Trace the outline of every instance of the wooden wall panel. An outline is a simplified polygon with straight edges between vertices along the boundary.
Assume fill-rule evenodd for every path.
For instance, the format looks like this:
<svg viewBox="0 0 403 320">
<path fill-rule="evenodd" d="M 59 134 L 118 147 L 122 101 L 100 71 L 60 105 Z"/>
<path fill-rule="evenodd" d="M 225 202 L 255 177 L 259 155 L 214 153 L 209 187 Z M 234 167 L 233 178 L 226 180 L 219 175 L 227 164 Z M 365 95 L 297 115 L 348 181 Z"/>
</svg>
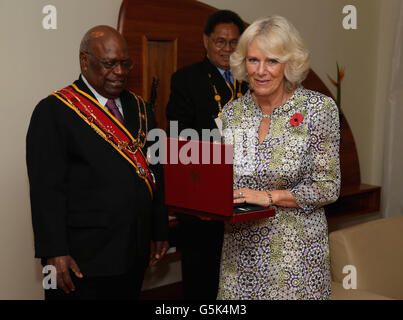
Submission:
<svg viewBox="0 0 403 320">
<path fill-rule="evenodd" d="M 205 52 L 202 41 L 202 37 L 204 24 L 208 16 L 217 9 L 193 0 L 124 0 L 122 4 L 119 16 L 118 29 L 123 35 L 128 42 L 129 50 L 132 58 L 136 64 L 130 75 L 128 85 L 131 90 L 147 99 L 149 94 L 147 85 L 151 80 L 153 75 L 148 75 L 145 68 L 147 59 L 147 50 L 145 46 L 144 38 L 154 41 L 176 41 L 176 46 L 177 62 L 174 66 L 175 69 L 167 68 L 165 72 L 169 78 L 173 72 L 177 69 L 203 59 Z M 164 86 L 161 80 L 160 85 Z"/>
<path fill-rule="evenodd" d="M 158 91 L 155 109 L 155 115 L 158 127 L 165 130 L 167 127 L 167 121 L 165 113 L 165 107 L 169 98 L 170 90 L 170 78 L 172 74 L 177 68 L 177 39 L 171 40 L 151 40 L 144 38 L 143 41 L 143 45 L 146 49 L 147 53 L 145 55 L 145 71 L 143 81 L 143 87 L 145 92 L 151 92 L 152 81 L 155 76 L 158 80 Z"/>
</svg>

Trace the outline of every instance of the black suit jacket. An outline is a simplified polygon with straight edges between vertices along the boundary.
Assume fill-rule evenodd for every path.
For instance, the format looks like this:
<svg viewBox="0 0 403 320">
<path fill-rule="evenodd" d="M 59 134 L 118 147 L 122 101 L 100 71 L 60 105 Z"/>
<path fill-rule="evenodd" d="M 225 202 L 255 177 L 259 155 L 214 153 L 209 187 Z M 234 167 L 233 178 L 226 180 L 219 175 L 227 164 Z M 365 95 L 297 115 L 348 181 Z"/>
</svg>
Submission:
<svg viewBox="0 0 403 320">
<path fill-rule="evenodd" d="M 134 167 L 115 150 L 72 110 L 54 96 L 50 95 L 39 103 L 34 110 L 28 130 L 26 155 L 29 181 L 35 245 L 35 256 L 43 258 L 56 256 L 71 255 L 76 261 L 84 276 L 103 276 L 123 274 L 136 262 L 147 263 L 149 256 L 150 240 L 168 240 L 168 219 L 164 199 L 163 173 L 160 165 L 151 167 L 156 176 L 158 188 L 153 201 L 145 183 L 136 173 Z M 136 139 L 139 125 L 137 102 L 127 91 L 123 91 L 120 97 L 122 104 L 126 127 Z M 75 83 L 79 88 L 92 96 L 91 92 L 80 77 Z M 149 130 L 155 126 L 154 118 L 151 110 L 147 110 Z M 146 143 L 144 155 L 148 146 Z"/>
<path fill-rule="evenodd" d="M 178 121 L 179 133 L 184 129 L 189 128 L 195 129 L 198 133 L 201 140 L 202 129 L 213 129 L 217 128 L 216 124 L 214 120 L 218 115 L 219 109 L 217 102 L 214 97 L 215 93 L 212 84 L 214 84 L 218 93 L 221 97 L 221 103 L 222 109 L 232 96 L 232 93 L 216 66 L 213 65 L 207 57 L 202 61 L 183 68 L 174 73 L 171 79 L 171 92 L 169 101 L 167 107 L 167 117 L 169 121 L 175 120 Z M 248 90 L 248 84 L 242 81 L 241 89 L 242 95 Z M 210 72 L 211 80 L 207 77 Z M 237 98 L 235 92 L 235 99 Z"/>
</svg>

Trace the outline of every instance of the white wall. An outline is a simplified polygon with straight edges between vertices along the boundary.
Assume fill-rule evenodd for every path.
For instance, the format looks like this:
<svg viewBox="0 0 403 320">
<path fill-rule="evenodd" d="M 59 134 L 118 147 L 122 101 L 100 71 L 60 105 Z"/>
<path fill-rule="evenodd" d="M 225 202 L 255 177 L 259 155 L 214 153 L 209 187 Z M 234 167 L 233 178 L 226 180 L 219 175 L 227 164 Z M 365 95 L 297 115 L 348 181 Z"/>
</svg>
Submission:
<svg viewBox="0 0 403 320">
<path fill-rule="evenodd" d="M 369 138 L 367 144 L 373 145 L 371 157 L 371 167 L 372 181 L 380 185 L 382 181 L 383 166 L 384 134 L 385 111 L 386 107 L 388 87 L 390 79 L 393 44 L 395 33 L 396 21 L 399 13 L 398 6 L 403 4 L 402 0 L 389 0 L 381 2 L 380 11 L 380 24 L 378 32 L 378 36 L 377 59 L 376 63 L 377 69 L 377 75 L 375 79 L 375 87 L 374 112 L 372 126 L 373 130 L 372 134 Z"/>
<path fill-rule="evenodd" d="M 0 191 L 0 299 L 42 299 L 39 262 L 33 259 L 33 243 L 25 162 L 25 135 L 32 111 L 37 102 L 52 91 L 58 89 L 76 79 L 79 73 L 78 50 L 81 37 L 92 25 L 103 24 L 116 26 L 121 0 L 0 0 L 0 37 L 2 41 L 0 53 L 1 69 L 0 85 L 2 103 L 0 107 L 0 137 L 2 149 Z M 383 116 L 382 111 L 387 86 L 391 46 L 396 7 L 401 0 L 258 0 L 244 1 L 222 0 L 207 0 L 203 2 L 221 9 L 228 8 L 238 12 L 244 20 L 250 23 L 258 17 L 273 14 L 280 14 L 290 19 L 300 31 L 312 52 L 312 67 L 335 94 L 334 88 L 327 79 L 326 73 L 334 77 L 336 72 L 336 61 L 346 69 L 346 74 L 342 87 L 342 107 L 352 128 L 359 154 L 363 182 L 380 185 L 382 178 Z M 358 29 L 347 31 L 342 28 L 342 8 L 349 3 L 355 5 L 358 11 Z M 43 16 L 41 8 L 50 3 L 56 6 L 58 14 L 58 30 L 44 30 L 41 24 Z M 174 282 L 178 277 L 178 265 L 164 267 L 164 273 Z M 167 280 L 151 274 L 147 280 L 147 286 L 155 286 L 155 278 L 162 283 Z"/>
</svg>

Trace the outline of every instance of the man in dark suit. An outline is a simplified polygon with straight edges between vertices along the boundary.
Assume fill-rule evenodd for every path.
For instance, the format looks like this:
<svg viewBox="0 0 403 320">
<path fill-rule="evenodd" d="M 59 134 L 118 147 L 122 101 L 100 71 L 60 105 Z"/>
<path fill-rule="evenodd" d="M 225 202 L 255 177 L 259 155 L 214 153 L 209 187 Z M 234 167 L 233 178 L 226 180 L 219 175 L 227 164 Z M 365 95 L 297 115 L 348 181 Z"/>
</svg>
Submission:
<svg viewBox="0 0 403 320">
<path fill-rule="evenodd" d="M 146 135 L 155 125 L 152 112 L 139 97 L 125 90 L 128 75 L 133 63 L 129 56 L 126 42 L 116 30 L 107 26 L 98 26 L 91 29 L 85 34 L 80 47 L 81 77 L 71 85 L 42 100 L 34 109 L 27 136 L 27 161 L 35 245 L 35 256 L 42 259 L 44 265 L 53 265 L 57 272 L 57 290 L 51 289 L 45 290 L 45 299 L 135 299 L 139 296 L 145 271 L 149 263 L 154 264 L 164 255 L 168 248 L 168 219 L 164 199 L 163 173 L 160 165 L 148 166 L 144 155 L 147 149 Z M 153 251 L 150 256 L 150 240 L 154 240 Z"/>
<path fill-rule="evenodd" d="M 182 130 L 190 128 L 196 130 L 201 141 L 203 129 L 217 130 L 220 122 L 221 111 L 225 104 L 240 97 L 246 92 L 248 87 L 246 83 L 234 79 L 231 73 L 229 59 L 236 47 L 238 40 L 244 29 L 243 20 L 235 13 L 228 10 L 219 10 L 209 17 L 204 27 L 203 41 L 207 54 L 206 58 L 202 61 L 181 69 L 174 73 L 171 80 L 171 93 L 167 108 L 167 117 L 169 121 L 177 121 L 179 135 Z M 184 294 L 185 299 L 216 299 L 219 279 L 219 267 L 223 237 L 223 222 L 202 220 L 193 216 L 177 214 L 180 225 L 179 244 L 182 254 L 182 275 Z M 215 134 L 210 140 L 220 140 L 220 135 Z"/>
</svg>

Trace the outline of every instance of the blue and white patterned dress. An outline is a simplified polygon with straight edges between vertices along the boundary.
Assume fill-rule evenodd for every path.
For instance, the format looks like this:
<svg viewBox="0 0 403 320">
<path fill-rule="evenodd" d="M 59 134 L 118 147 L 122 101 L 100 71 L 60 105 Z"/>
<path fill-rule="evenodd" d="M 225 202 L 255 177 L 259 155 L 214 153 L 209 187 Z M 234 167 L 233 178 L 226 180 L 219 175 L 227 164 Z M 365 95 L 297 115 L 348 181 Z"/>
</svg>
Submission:
<svg viewBox="0 0 403 320">
<path fill-rule="evenodd" d="M 338 197 L 340 185 L 339 146 L 339 117 L 337 108 L 333 100 L 322 94 L 305 89 L 300 86 L 285 104 L 275 109 L 271 117 L 270 129 L 262 144 L 259 144 L 258 131 L 262 117 L 261 109 L 255 104 L 250 93 L 226 105 L 223 110 L 224 142 L 234 144 L 234 189 L 249 188 L 256 190 L 290 190 L 300 209 L 275 206 L 276 217 L 240 223 L 226 223 L 221 264 L 218 299 L 330 299 L 331 288 L 330 265 L 327 224 L 323 206 L 335 201 Z M 295 126 L 291 125 L 290 120 L 297 113 L 304 115 L 302 122 Z"/>
</svg>

